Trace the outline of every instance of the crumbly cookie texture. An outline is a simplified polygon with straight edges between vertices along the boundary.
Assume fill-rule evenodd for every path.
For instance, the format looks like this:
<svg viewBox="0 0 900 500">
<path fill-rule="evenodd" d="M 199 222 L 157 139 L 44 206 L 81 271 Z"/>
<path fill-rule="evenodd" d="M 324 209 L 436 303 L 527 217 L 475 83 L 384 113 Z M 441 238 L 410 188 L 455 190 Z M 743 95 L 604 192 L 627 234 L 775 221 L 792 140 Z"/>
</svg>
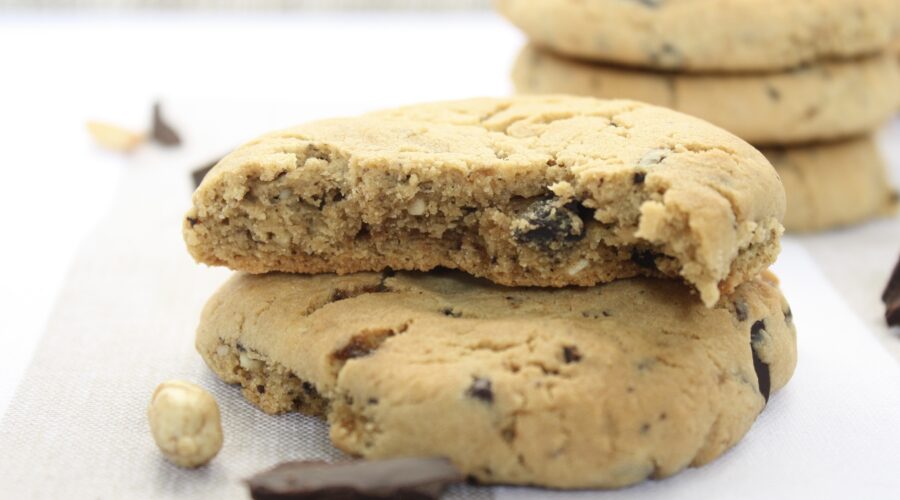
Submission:
<svg viewBox="0 0 900 500">
<path fill-rule="evenodd" d="M 602 98 L 627 98 L 671 108 L 709 121 L 756 145 L 803 143 L 855 136 L 873 130 L 891 118 L 900 102 L 900 68 L 894 55 L 886 53 L 849 61 L 817 63 L 783 72 L 733 75 L 725 74 L 693 74 L 657 72 L 591 63 L 562 57 L 529 44 L 521 52 L 513 69 L 512 78 L 518 92 L 535 94 L 564 93 Z"/>
<path fill-rule="evenodd" d="M 773 168 L 759 152 L 741 140 L 705 122 L 668 110 L 634 102 L 560 96 L 526 96 L 504 99 L 480 99 L 413 106 L 345 119 L 322 121 L 263 136 L 228 155 L 207 176 L 193 196 L 193 206 L 184 220 L 184 234 L 190 253 L 200 262 L 255 273 L 278 271 L 306 273 L 455 268 L 505 285 L 536 286 L 590 285 L 636 275 L 679 276 L 694 285 L 707 305 L 766 268 L 778 254 L 784 203 L 783 189 Z"/>
<path fill-rule="evenodd" d="M 642 67 L 687 71 L 736 72 L 780 70 L 823 59 L 848 58 L 885 51 L 900 32 L 900 5 L 894 0 L 512 0 L 494 0 L 496 8 L 521 29 L 533 41 L 560 53 L 590 60 L 613 62 Z"/>
<path fill-rule="evenodd" d="M 790 311 L 771 275 L 746 282 L 714 308 L 706 308 L 681 282 L 640 277 L 594 287 L 556 289 L 503 287 L 454 271 L 432 273 L 328 275 L 237 274 L 212 297 L 204 311 L 195 343 L 211 369 L 227 382 L 242 385 L 244 396 L 267 412 L 301 411 L 328 417 L 333 443 L 347 452 L 369 458 L 401 456 L 447 456 L 464 473 L 486 483 L 530 484 L 561 488 L 620 487 L 652 477 L 666 477 L 686 467 L 704 465 L 731 447 L 745 434 L 771 394 L 788 382 L 796 362 L 796 339 Z"/>
<path fill-rule="evenodd" d="M 781 177 L 787 194 L 787 210 L 784 223 L 787 230 L 796 232 L 824 230 L 865 221 L 870 219 L 895 213 L 898 206 L 898 191 L 891 186 L 884 161 L 874 137 L 867 137 L 841 142 L 800 147 L 763 149 L 763 153 L 769 158 Z"/>
</svg>

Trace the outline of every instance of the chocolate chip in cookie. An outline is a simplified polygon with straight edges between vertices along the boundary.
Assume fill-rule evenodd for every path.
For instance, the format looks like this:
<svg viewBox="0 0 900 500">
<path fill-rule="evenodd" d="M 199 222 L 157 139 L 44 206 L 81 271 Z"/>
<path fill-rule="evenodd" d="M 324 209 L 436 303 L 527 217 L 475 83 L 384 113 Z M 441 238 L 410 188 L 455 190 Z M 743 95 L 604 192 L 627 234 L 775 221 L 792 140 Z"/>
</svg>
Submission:
<svg viewBox="0 0 900 500">
<path fill-rule="evenodd" d="M 544 251 L 558 249 L 562 246 L 582 239 L 584 235 L 584 222 L 578 213 L 578 207 L 574 204 L 561 205 L 560 201 L 556 199 L 542 199 L 533 203 L 513 221 L 513 235 L 516 241 L 522 244 L 532 245 Z"/>
<path fill-rule="evenodd" d="M 751 327 L 751 343 L 757 343 L 762 341 L 766 326 L 764 320 L 759 320 L 754 323 Z"/>
<path fill-rule="evenodd" d="M 770 393 L 771 383 L 769 365 L 761 360 L 756 349 L 751 343 L 751 347 L 754 369 L 757 376 L 759 392 L 762 394 L 766 402 L 768 401 Z"/>
<path fill-rule="evenodd" d="M 577 347 L 578 346 L 563 346 L 563 356 L 565 363 L 575 363 L 581 361 L 582 357 Z"/>
<path fill-rule="evenodd" d="M 635 263 L 638 266 L 645 269 L 656 269 L 656 258 L 660 256 L 659 253 L 649 250 L 634 248 L 631 253 L 631 261 Z"/>
<path fill-rule="evenodd" d="M 491 380 L 485 378 L 475 377 L 466 392 L 466 395 L 472 398 L 477 399 L 489 404 L 493 403 L 494 397 Z"/>
<path fill-rule="evenodd" d="M 759 391 L 767 402 L 770 394 L 771 382 L 769 366 L 767 363 L 763 362 L 759 355 L 757 348 L 764 342 L 764 337 L 766 333 L 766 326 L 764 320 L 757 320 L 751 327 L 751 349 L 754 367 L 757 377 Z"/>
</svg>

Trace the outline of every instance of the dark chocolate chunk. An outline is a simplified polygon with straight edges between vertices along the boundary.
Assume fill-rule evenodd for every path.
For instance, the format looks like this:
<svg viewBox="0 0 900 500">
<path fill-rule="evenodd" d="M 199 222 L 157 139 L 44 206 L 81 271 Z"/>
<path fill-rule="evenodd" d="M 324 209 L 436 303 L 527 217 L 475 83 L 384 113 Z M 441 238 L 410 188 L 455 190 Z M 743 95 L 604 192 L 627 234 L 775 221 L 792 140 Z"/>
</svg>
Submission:
<svg viewBox="0 0 900 500">
<path fill-rule="evenodd" d="M 207 164 L 197 168 L 192 171 L 191 175 L 193 182 L 195 188 L 199 186 L 208 172 L 221 160 L 217 159 Z"/>
<path fill-rule="evenodd" d="M 565 363 L 570 363 L 579 362 L 582 358 L 580 353 L 576 346 L 563 346 L 563 356 Z"/>
<path fill-rule="evenodd" d="M 659 254 L 650 250 L 644 250 L 636 248 L 631 250 L 631 260 L 641 268 L 650 269 L 656 269 L 655 261 Z"/>
<path fill-rule="evenodd" d="M 643 184 L 645 180 L 646 174 L 645 172 L 635 172 L 633 176 L 633 183 L 637 185 L 642 184 Z"/>
<path fill-rule="evenodd" d="M 549 250 L 560 245 L 577 241 L 584 237 L 584 222 L 578 213 L 579 209 L 579 204 L 569 204 L 561 207 L 556 199 L 543 199 L 533 203 L 515 220 L 518 224 L 514 226 L 513 235 L 517 242 L 534 245 L 543 250 Z"/>
<path fill-rule="evenodd" d="M 193 227 L 200 221 L 198 219 L 189 217 L 186 219 L 190 226 Z"/>
<path fill-rule="evenodd" d="M 153 106 L 152 117 L 151 136 L 154 141 L 164 146 L 177 146 L 181 144 L 181 140 L 178 133 L 161 117 L 161 106 L 157 101 Z"/>
<path fill-rule="evenodd" d="M 464 478 L 448 459 L 441 458 L 398 458 L 382 460 L 360 460 L 330 464 L 318 461 L 299 461 L 282 463 L 273 468 L 255 475 L 246 481 L 253 499 L 260 500 L 305 499 L 340 499 L 344 500 L 383 499 L 415 500 L 438 499 L 447 485 L 460 482 Z"/>
<path fill-rule="evenodd" d="M 478 399 L 487 403 L 493 403 L 493 394 L 491 380 L 484 378 L 475 377 L 472 383 L 466 392 L 467 397 Z"/>
<path fill-rule="evenodd" d="M 769 400 L 771 383 L 769 369 L 769 365 L 761 360 L 756 349 L 751 341 L 751 349 L 754 368 L 758 381 L 758 387 L 759 391 L 763 396 L 766 402 Z"/>
<path fill-rule="evenodd" d="M 763 340 L 763 334 L 765 331 L 766 326 L 764 320 L 759 320 L 754 323 L 751 327 L 751 343 L 757 343 Z"/>
<path fill-rule="evenodd" d="M 789 307 L 783 312 L 784 318 L 786 323 L 791 323 L 793 319 L 792 311 L 790 307 Z"/>
<path fill-rule="evenodd" d="M 256 386 L 256 389 L 259 394 L 265 394 L 266 390 L 265 387 L 266 386 L 261 384 Z"/>
<path fill-rule="evenodd" d="M 758 355 L 757 348 L 764 340 L 764 336 L 766 327 L 764 320 L 757 320 L 751 327 L 751 334 L 750 345 L 752 354 L 754 369 L 757 375 L 759 391 L 767 402 L 769 397 L 771 384 L 768 364 L 764 363 Z"/>
<path fill-rule="evenodd" d="M 882 295 L 882 300 L 886 306 L 885 317 L 888 326 L 900 326 L 900 260 L 899 260 L 895 267 L 884 291 Z"/>
<path fill-rule="evenodd" d="M 301 386 L 305 393 L 309 395 L 317 395 L 317 392 L 315 388 L 311 383 L 305 381 L 303 382 L 302 382 Z"/>
</svg>

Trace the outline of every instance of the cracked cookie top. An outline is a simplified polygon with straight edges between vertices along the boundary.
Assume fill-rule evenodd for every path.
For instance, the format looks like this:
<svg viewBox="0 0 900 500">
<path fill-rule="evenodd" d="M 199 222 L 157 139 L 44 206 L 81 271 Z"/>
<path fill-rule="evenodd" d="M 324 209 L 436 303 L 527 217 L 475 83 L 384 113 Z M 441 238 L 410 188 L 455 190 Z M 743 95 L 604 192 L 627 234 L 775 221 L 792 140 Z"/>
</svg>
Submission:
<svg viewBox="0 0 900 500">
<path fill-rule="evenodd" d="M 820 60 L 857 57 L 886 50 L 900 33 L 900 4 L 894 0 L 597 0 L 587 1 L 565 0 L 494 0 L 497 9 L 527 34 L 534 42 L 560 53 L 591 60 L 614 62 L 643 67 L 705 72 L 777 71 Z"/>
</svg>

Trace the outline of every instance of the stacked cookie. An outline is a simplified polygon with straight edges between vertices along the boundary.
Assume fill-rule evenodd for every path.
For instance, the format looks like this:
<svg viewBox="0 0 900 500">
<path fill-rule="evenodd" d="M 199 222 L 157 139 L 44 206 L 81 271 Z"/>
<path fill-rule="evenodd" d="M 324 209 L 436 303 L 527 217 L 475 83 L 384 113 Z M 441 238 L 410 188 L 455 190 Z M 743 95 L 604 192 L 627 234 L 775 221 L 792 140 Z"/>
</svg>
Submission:
<svg viewBox="0 0 900 500">
<path fill-rule="evenodd" d="M 900 72 L 890 46 L 900 35 L 900 4 L 894 0 L 697 0 L 622 1 L 496 0 L 497 8 L 528 35 L 532 42 L 520 54 L 512 74 L 517 91 L 524 93 L 567 93 L 608 98 L 628 98 L 665 106 L 711 121 L 761 148 L 785 180 L 788 203 L 785 226 L 794 231 L 820 230 L 862 221 L 893 210 L 898 202 L 872 135 L 900 105 Z"/>
<path fill-rule="evenodd" d="M 209 367 L 267 413 L 298 411 L 326 418 L 335 446 L 362 457 L 444 456 L 477 481 L 569 488 L 618 487 L 710 462 L 742 438 L 772 393 L 790 379 L 797 355 L 790 311 L 767 268 L 777 256 L 784 205 L 782 184 L 766 159 L 747 143 L 701 120 L 647 104 L 586 98 L 525 96 L 427 104 L 313 123 L 263 136 L 228 155 L 202 181 L 183 226 L 188 249 L 199 262 L 241 270 L 207 303 L 197 335 L 197 347 Z"/>
</svg>

